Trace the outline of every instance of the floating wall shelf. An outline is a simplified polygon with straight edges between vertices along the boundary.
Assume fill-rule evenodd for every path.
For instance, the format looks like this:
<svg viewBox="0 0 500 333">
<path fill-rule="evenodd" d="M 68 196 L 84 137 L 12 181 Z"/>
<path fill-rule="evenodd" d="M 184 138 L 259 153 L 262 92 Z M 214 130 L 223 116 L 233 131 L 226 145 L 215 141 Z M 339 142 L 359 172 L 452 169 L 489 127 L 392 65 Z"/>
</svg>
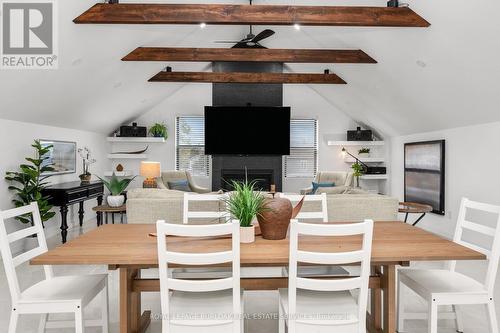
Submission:
<svg viewBox="0 0 500 333">
<path fill-rule="evenodd" d="M 385 142 L 383 141 L 328 141 L 327 145 L 332 146 L 381 146 L 385 144 Z"/>
<path fill-rule="evenodd" d="M 106 171 L 104 172 L 104 176 L 109 177 L 111 177 L 113 173 L 114 172 L 116 177 L 129 177 L 134 176 L 134 175 L 133 171 L 127 170 L 126 171 Z"/>
<path fill-rule="evenodd" d="M 375 174 L 373 175 L 364 175 L 360 177 L 360 179 L 365 180 L 384 180 L 388 179 L 388 178 L 387 174 Z"/>
<path fill-rule="evenodd" d="M 111 159 L 147 159 L 147 154 L 108 154 L 108 158 Z"/>
<path fill-rule="evenodd" d="M 152 137 L 107 137 L 107 141 L 109 142 L 118 143 L 164 143 L 166 142 L 164 138 Z"/>
<path fill-rule="evenodd" d="M 385 162 L 385 158 L 381 157 L 369 157 L 365 158 L 359 158 L 360 161 L 366 163 L 380 163 Z M 354 163 L 355 161 L 355 159 L 351 157 L 347 157 L 343 160 L 347 163 Z"/>
</svg>

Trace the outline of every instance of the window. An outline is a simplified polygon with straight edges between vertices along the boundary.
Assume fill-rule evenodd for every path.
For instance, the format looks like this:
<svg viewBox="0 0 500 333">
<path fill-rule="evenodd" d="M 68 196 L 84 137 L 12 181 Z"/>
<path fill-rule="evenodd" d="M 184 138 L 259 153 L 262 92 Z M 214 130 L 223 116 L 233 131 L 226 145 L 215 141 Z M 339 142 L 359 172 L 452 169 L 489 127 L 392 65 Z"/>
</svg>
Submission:
<svg viewBox="0 0 500 333">
<path fill-rule="evenodd" d="M 205 155 L 204 150 L 204 116 L 183 116 L 176 119 L 176 170 L 185 170 L 190 172 L 194 176 L 209 176 L 209 156 Z"/>
<path fill-rule="evenodd" d="M 317 136 L 317 120 L 313 119 L 292 119 L 290 126 L 290 155 L 284 157 L 284 171 L 285 177 L 315 177 L 317 170 L 318 149 Z"/>
</svg>

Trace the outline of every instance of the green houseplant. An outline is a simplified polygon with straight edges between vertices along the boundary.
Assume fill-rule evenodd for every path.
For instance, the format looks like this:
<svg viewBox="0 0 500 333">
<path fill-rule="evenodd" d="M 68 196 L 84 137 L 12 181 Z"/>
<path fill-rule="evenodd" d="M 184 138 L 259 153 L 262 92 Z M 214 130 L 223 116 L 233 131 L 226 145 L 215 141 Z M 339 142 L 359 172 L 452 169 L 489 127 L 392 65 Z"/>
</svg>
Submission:
<svg viewBox="0 0 500 333">
<path fill-rule="evenodd" d="M 255 190 L 256 181 L 249 182 L 246 180 L 242 182 L 234 180 L 230 183 L 234 190 L 224 200 L 227 209 L 233 218 L 240 220 L 240 241 L 243 243 L 252 243 L 255 239 L 255 233 L 254 226 L 252 223 L 253 219 L 260 215 L 266 208 L 265 205 L 265 198 L 263 194 Z"/>
<path fill-rule="evenodd" d="M 123 205 L 125 200 L 123 193 L 135 177 L 131 178 L 120 179 L 116 176 L 114 172 L 113 173 L 110 180 L 108 181 L 98 176 L 97 176 L 104 184 L 110 193 L 107 197 L 107 202 L 110 207 L 119 207 Z"/>
<path fill-rule="evenodd" d="M 370 156 L 370 148 L 362 147 L 364 148 L 359 149 L 358 152 L 358 156 L 361 157 L 365 157 L 365 158 Z"/>
<path fill-rule="evenodd" d="M 24 159 L 30 163 L 22 164 L 19 167 L 20 171 L 10 171 L 6 172 L 5 179 L 12 184 L 7 188 L 16 193 L 12 201 L 16 207 L 24 206 L 36 201 L 39 209 L 42 222 L 47 221 L 55 215 L 55 212 L 50 211 L 53 206 L 49 204 L 47 196 L 43 196 L 42 191 L 47 185 L 46 179 L 51 176 L 42 174 L 46 172 L 50 172 L 54 170 L 46 161 L 50 158 L 48 154 L 53 145 L 42 146 L 39 140 L 35 140 L 31 146 L 35 149 L 35 158 L 28 157 Z M 32 215 L 16 217 L 21 222 L 33 225 Z"/>
<path fill-rule="evenodd" d="M 168 134 L 166 125 L 162 123 L 155 123 L 154 125 L 150 127 L 149 132 L 153 137 L 162 137 L 166 140 L 168 138 Z"/>
<path fill-rule="evenodd" d="M 356 177 L 356 187 L 359 187 L 359 177 L 363 175 L 364 171 L 364 167 L 358 162 L 354 162 L 351 167 L 353 171 L 353 176 Z"/>
</svg>

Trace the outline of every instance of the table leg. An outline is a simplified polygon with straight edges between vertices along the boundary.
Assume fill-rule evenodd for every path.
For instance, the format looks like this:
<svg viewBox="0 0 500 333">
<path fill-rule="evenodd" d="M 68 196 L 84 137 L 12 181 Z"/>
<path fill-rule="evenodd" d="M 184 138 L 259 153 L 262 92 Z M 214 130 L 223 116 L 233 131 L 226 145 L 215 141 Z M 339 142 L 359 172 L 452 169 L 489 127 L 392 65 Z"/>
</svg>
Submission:
<svg viewBox="0 0 500 333">
<path fill-rule="evenodd" d="M 67 219 L 68 207 L 65 205 L 64 205 L 60 207 L 61 219 L 61 225 L 60 230 L 61 228 L 61 235 L 63 245 L 65 242 L 66 244 L 67 234 L 67 228 L 68 230 Z"/>
<path fill-rule="evenodd" d="M 120 214 L 120 223 L 123 224 L 123 215 L 124 215 L 122 211 Z"/>
<path fill-rule="evenodd" d="M 97 225 L 98 227 L 102 225 L 102 212 L 97 212 Z"/>
<path fill-rule="evenodd" d="M 371 288 L 370 291 L 371 294 L 370 305 L 371 306 L 370 313 L 372 321 L 372 325 L 374 326 L 375 330 L 381 330 L 382 326 L 382 308 L 381 310 L 382 302 L 382 290 L 379 288 Z M 372 275 L 380 275 L 380 266 L 372 266 Z"/>
<path fill-rule="evenodd" d="M 120 267 L 120 333 L 141 333 L 145 332 L 150 323 L 150 311 L 145 311 L 141 316 L 141 292 L 133 292 L 133 280 L 140 277 L 140 270 L 134 269 L 129 269 L 125 267 Z"/>
<path fill-rule="evenodd" d="M 381 278 L 381 282 L 383 293 L 383 333 L 396 333 L 396 265 L 384 265 Z"/>
<path fill-rule="evenodd" d="M 107 226 L 108 222 L 108 212 L 105 212 L 105 223 Z"/>
<path fill-rule="evenodd" d="M 83 226 L 84 214 L 84 203 L 82 200 L 79 204 L 79 212 L 78 210 L 79 218 L 79 224 L 81 228 Z"/>
<path fill-rule="evenodd" d="M 114 220 L 115 215 L 116 214 L 112 212 L 111 214 L 112 218 L 112 224 L 116 223 L 115 222 L 115 218 Z"/>
</svg>

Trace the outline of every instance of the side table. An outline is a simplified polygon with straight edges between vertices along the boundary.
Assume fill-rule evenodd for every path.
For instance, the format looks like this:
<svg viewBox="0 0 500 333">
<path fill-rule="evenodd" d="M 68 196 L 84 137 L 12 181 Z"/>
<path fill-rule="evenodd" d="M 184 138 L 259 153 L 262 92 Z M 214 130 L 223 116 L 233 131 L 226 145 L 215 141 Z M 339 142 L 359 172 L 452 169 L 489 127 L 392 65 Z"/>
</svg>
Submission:
<svg viewBox="0 0 500 333">
<path fill-rule="evenodd" d="M 123 215 L 126 214 L 126 205 L 124 205 L 117 207 L 111 207 L 107 205 L 100 205 L 92 208 L 96 213 L 100 215 L 100 219 L 97 219 L 101 222 L 98 226 L 103 224 L 103 220 L 102 215 L 104 214 L 105 218 L 104 220 L 107 225 L 108 223 L 108 216 L 111 212 L 112 222 L 113 225 L 115 221 L 114 216 L 115 212 L 120 214 L 120 223 L 123 224 Z"/>
</svg>

